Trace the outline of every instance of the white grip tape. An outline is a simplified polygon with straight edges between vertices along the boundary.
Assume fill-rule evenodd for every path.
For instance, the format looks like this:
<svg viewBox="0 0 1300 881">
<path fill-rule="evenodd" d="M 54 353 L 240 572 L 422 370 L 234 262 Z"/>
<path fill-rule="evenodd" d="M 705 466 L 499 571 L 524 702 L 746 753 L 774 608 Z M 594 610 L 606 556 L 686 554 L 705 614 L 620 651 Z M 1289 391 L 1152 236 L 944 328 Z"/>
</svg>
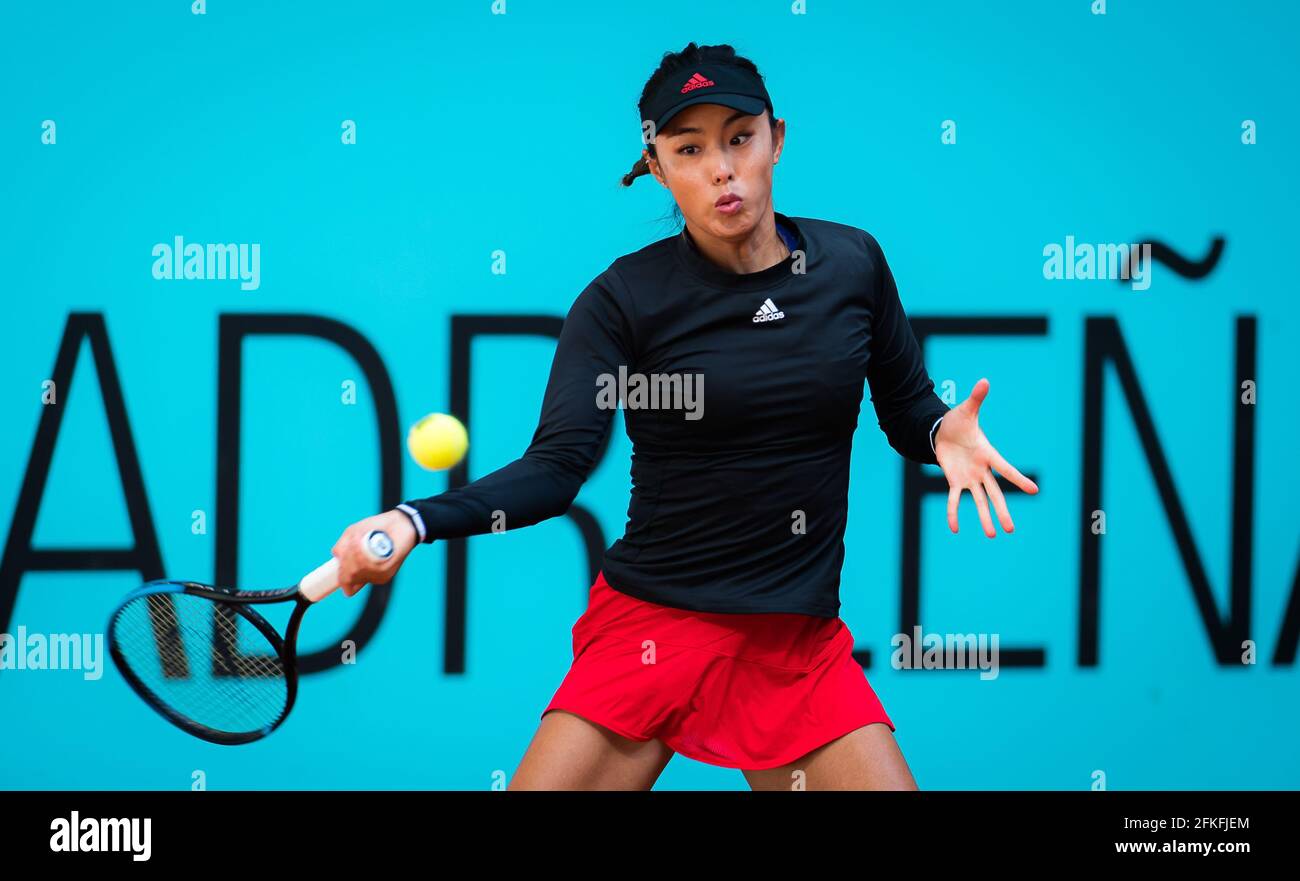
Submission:
<svg viewBox="0 0 1300 881">
<path fill-rule="evenodd" d="M 300 592 L 311 602 L 316 602 L 333 592 L 339 586 L 338 582 L 339 564 L 337 558 L 331 557 L 327 562 L 321 565 L 304 577 L 300 583 Z"/>
<path fill-rule="evenodd" d="M 339 563 L 337 558 L 331 557 L 328 561 L 319 566 L 303 578 L 299 585 L 299 590 L 305 598 L 314 603 L 326 597 L 339 587 Z M 393 548 L 392 540 L 384 531 L 374 530 L 366 536 L 363 545 L 370 557 L 376 561 L 381 561 L 391 556 Z"/>
</svg>

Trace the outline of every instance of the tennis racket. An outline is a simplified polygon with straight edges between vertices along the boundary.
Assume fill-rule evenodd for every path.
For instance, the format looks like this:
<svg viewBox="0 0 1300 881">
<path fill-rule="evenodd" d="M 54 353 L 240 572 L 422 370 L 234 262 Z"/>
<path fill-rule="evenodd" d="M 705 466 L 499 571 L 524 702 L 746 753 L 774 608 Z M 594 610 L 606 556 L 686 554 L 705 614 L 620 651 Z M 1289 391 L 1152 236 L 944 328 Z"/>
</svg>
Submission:
<svg viewBox="0 0 1300 881">
<path fill-rule="evenodd" d="M 128 595 L 111 615 L 107 632 L 111 657 L 126 680 L 143 700 L 166 719 L 196 737 L 223 745 L 245 744 L 264 738 L 280 726 L 294 705 L 298 683 L 296 645 L 299 628 L 306 609 L 338 589 L 338 560 L 332 557 L 292 587 L 275 590 L 238 590 L 185 581 L 151 580 Z M 255 606 L 290 601 L 296 602 L 282 638 Z M 395 547 L 387 533 L 374 529 L 363 541 L 366 552 L 378 562 L 390 557 Z"/>
</svg>

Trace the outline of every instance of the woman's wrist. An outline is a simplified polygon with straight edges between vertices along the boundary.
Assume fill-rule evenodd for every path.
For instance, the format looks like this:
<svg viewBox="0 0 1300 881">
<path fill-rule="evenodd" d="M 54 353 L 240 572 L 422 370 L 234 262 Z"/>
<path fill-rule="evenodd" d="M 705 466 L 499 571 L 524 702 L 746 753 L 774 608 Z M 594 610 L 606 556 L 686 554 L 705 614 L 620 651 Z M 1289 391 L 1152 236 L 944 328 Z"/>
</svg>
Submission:
<svg viewBox="0 0 1300 881">
<path fill-rule="evenodd" d="M 392 510 L 396 512 L 400 512 L 403 516 L 411 525 L 416 534 L 416 543 L 423 543 L 426 539 L 427 534 L 424 522 L 421 516 L 417 510 L 406 503 L 401 503 Z"/>
<path fill-rule="evenodd" d="M 943 420 L 945 415 L 939 417 L 932 426 L 929 435 L 932 452 L 937 456 L 936 443 L 936 439 L 940 429 Z"/>
<path fill-rule="evenodd" d="M 390 536 L 397 547 L 409 553 L 420 541 L 420 535 L 411 519 L 405 512 L 395 508 L 388 512 L 391 523 L 389 527 L 391 532 Z"/>
</svg>

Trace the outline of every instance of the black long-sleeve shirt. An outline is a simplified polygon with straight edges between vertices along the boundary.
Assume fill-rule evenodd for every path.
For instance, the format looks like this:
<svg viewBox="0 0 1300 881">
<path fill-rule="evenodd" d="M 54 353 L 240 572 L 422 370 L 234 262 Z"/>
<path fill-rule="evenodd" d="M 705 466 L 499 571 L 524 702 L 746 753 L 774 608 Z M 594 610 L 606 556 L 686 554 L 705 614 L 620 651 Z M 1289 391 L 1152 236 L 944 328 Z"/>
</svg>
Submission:
<svg viewBox="0 0 1300 881">
<path fill-rule="evenodd" d="M 686 230 L 617 259 L 579 294 L 567 315 L 556 347 L 536 432 L 522 457 L 460 488 L 402 504 L 426 542 L 491 532 L 496 517 L 510 530 L 564 514 L 580 491 L 611 423 L 618 387 L 628 392 L 623 408 L 632 450 L 632 489 L 625 534 L 606 550 L 602 568 L 609 585 L 633 597 L 680 608 L 727 613 L 793 612 L 828 617 L 838 615 L 852 440 L 866 380 L 880 425 L 894 450 L 916 462 L 936 463 L 931 433 L 948 407 L 935 393 L 880 246 L 870 234 L 849 224 L 776 214 L 777 223 L 793 233 L 798 247 L 782 262 L 755 273 L 732 274 L 701 254 Z M 633 390 L 638 373 L 664 392 L 653 409 Z"/>
</svg>

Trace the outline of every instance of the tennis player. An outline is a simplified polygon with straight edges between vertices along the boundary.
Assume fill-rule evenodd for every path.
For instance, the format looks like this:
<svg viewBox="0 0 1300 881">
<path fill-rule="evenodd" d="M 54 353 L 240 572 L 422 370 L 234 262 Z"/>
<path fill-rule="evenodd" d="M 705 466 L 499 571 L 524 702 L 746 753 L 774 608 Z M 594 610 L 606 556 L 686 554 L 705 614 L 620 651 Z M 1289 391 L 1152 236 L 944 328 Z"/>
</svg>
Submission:
<svg viewBox="0 0 1300 881">
<path fill-rule="evenodd" d="M 729 47 L 690 45 L 664 56 L 639 99 L 645 147 L 623 184 L 647 173 L 670 191 L 684 219 L 684 230 L 617 259 L 581 292 L 567 314 L 552 363 L 536 432 L 524 456 L 463 487 L 406 504 L 348 527 L 335 547 L 347 593 L 390 580 L 415 544 L 487 533 L 501 517 L 510 530 L 564 514 L 578 494 L 619 406 L 633 445 L 631 497 L 625 534 L 607 549 L 586 610 L 572 627 L 574 663 L 541 715 L 540 726 L 511 781 L 511 789 L 649 789 L 674 753 L 743 772 L 753 789 L 914 789 L 917 785 L 894 739 L 895 727 L 851 653 L 855 639 L 838 613 L 852 442 L 866 380 L 880 427 L 900 456 L 940 466 L 949 484 L 948 525 L 955 534 L 962 490 L 972 495 L 986 536 L 995 537 L 992 510 L 1006 533 L 1015 528 L 993 470 L 1028 494 L 1039 489 L 999 455 L 978 426 L 978 413 L 990 385 L 982 378 L 965 401 L 950 409 L 935 393 L 880 246 L 872 235 L 852 225 L 775 212 L 772 185 L 786 134 L 756 66 Z M 377 566 L 358 551 L 357 535 L 385 528 L 399 545 L 390 562 Z"/>
</svg>

